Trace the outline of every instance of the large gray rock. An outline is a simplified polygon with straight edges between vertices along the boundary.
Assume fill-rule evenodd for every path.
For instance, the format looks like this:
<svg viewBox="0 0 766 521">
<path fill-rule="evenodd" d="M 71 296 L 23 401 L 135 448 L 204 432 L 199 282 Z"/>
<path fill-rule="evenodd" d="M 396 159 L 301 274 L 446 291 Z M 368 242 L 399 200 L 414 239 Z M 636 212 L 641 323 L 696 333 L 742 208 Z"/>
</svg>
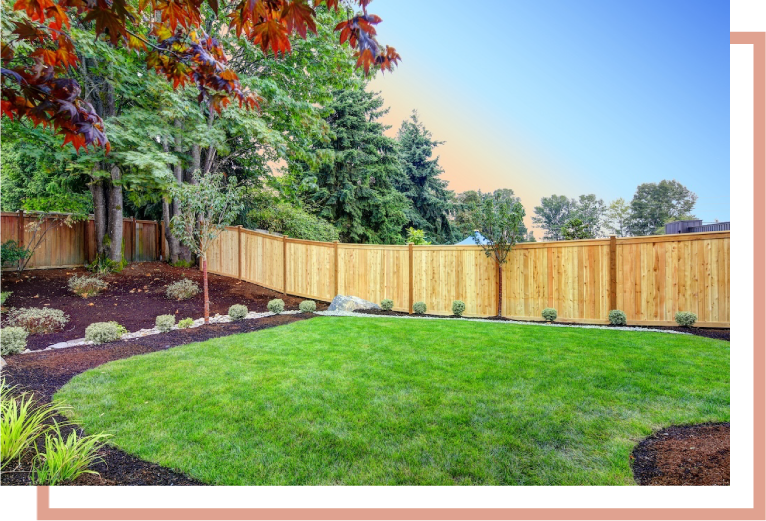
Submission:
<svg viewBox="0 0 766 521">
<path fill-rule="evenodd" d="M 327 311 L 354 311 L 358 309 L 381 309 L 379 305 L 354 296 L 349 296 L 337 295 L 332 301 Z"/>
</svg>

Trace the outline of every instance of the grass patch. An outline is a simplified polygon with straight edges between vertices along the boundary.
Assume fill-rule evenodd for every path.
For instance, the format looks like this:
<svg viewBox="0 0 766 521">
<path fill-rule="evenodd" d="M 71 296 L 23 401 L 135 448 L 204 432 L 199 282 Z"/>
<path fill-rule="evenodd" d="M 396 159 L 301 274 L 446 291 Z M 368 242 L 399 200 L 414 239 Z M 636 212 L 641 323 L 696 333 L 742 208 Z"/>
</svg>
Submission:
<svg viewBox="0 0 766 521">
<path fill-rule="evenodd" d="M 321 317 L 271 329 L 226 337 L 112 362 L 78 375 L 55 395 L 72 406 L 73 419 L 88 431 L 114 434 L 110 441 L 126 451 L 211 484 L 230 485 L 629 485 L 634 483 L 628 457 L 635 443 L 658 428 L 676 424 L 729 420 L 729 343 L 687 335 L 448 321 Z"/>
</svg>

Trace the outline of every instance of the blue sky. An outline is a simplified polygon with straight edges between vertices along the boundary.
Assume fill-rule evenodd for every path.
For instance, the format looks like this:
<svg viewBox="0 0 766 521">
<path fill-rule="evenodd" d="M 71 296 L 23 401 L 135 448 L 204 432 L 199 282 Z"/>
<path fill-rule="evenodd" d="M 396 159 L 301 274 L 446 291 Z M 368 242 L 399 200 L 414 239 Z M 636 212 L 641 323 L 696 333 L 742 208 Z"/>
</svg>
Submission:
<svg viewBox="0 0 766 521">
<path fill-rule="evenodd" d="M 705 221 L 729 220 L 729 3 L 722 0 L 489 0 L 481 2 L 442 0 L 376 0 L 368 10 L 384 18 L 379 27 L 379 41 L 395 46 L 404 59 L 393 74 L 378 75 L 370 87 L 381 92 L 391 110 L 384 121 L 395 128 L 415 109 L 436 138 L 447 142 L 437 150 L 452 190 L 514 188 L 527 209 L 527 222 L 540 198 L 555 193 L 572 197 L 593 192 L 608 202 L 620 196 L 630 201 L 638 184 L 675 178 L 700 196 L 694 213 Z"/>
</svg>

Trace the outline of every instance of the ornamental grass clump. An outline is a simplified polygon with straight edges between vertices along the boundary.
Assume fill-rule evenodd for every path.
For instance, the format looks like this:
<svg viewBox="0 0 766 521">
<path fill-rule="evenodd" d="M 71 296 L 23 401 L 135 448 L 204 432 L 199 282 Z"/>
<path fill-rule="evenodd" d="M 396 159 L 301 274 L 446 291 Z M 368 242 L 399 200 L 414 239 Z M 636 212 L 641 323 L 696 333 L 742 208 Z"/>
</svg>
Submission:
<svg viewBox="0 0 766 521">
<path fill-rule="evenodd" d="M 676 313 L 675 318 L 678 325 L 684 327 L 692 327 L 699 317 L 695 313 L 682 311 Z"/>
<path fill-rule="evenodd" d="M 21 353 L 26 349 L 28 332 L 24 328 L 18 327 L 7 327 L 0 329 L 0 355 L 5 356 Z"/>
<path fill-rule="evenodd" d="M 167 315 L 160 315 L 156 317 L 155 324 L 156 329 L 162 332 L 170 332 L 175 324 L 175 315 L 165 314 Z"/>
<path fill-rule="evenodd" d="M 244 319 L 248 313 L 248 308 L 244 305 L 239 304 L 235 304 L 230 307 L 228 311 L 228 314 L 231 320 L 236 321 Z"/>
<path fill-rule="evenodd" d="M 420 301 L 413 304 L 413 309 L 414 313 L 418 314 L 422 314 L 426 313 L 427 309 L 427 307 L 425 303 L 421 301 Z"/>
<path fill-rule="evenodd" d="M 194 320 L 191 318 L 185 318 L 178 322 L 178 327 L 181 329 L 185 329 L 190 328 L 193 324 Z"/>
<path fill-rule="evenodd" d="M 274 299 L 268 302 L 267 307 L 269 311 L 275 314 L 279 314 L 283 312 L 285 308 L 285 302 L 281 299 Z"/>
<path fill-rule="evenodd" d="M 557 313 L 556 309 L 552 308 L 545 308 L 542 312 L 542 316 L 545 320 L 549 322 L 553 322 L 557 317 Z"/>
<path fill-rule="evenodd" d="M 303 300 L 299 305 L 299 310 L 303 313 L 314 313 L 316 310 L 316 304 L 314 301 L 308 300 Z"/>
<path fill-rule="evenodd" d="M 94 323 L 88 326 L 85 331 L 85 339 L 94 343 L 95 344 L 101 344 L 117 340 L 119 340 L 123 334 L 127 333 L 126 328 L 114 321 L 108 322 L 100 322 Z"/>
<path fill-rule="evenodd" d="M 618 310 L 611 310 L 608 315 L 609 321 L 611 325 L 620 326 L 625 326 L 627 323 L 627 317 L 624 311 Z"/>
<path fill-rule="evenodd" d="M 193 281 L 185 278 L 173 283 L 166 287 L 166 298 L 174 300 L 187 300 L 197 295 L 200 291 L 199 285 Z"/>
<path fill-rule="evenodd" d="M 69 316 L 62 311 L 57 309 L 47 308 L 16 308 L 10 310 L 5 317 L 4 321 L 6 325 L 10 326 L 23 327 L 29 334 L 42 333 L 51 333 L 62 329 L 69 322 Z"/>
<path fill-rule="evenodd" d="M 108 284 L 98 277 L 89 275 L 77 276 L 75 275 L 68 279 L 68 288 L 74 293 L 85 298 L 99 294 L 101 292 L 107 288 Z"/>
<path fill-rule="evenodd" d="M 454 300 L 452 306 L 452 311 L 455 316 L 461 317 L 465 311 L 466 306 L 464 302 L 459 300 Z"/>
<path fill-rule="evenodd" d="M 55 408 L 54 404 L 38 405 L 31 393 L 14 394 L 15 386 L 7 386 L 4 379 L 0 383 L 0 457 L 1 465 L 4 469 L 12 461 L 19 458 L 33 443 L 36 438 L 50 429 L 48 422 L 55 413 Z"/>
<path fill-rule="evenodd" d="M 389 311 L 393 309 L 394 305 L 394 301 L 391 299 L 383 299 L 380 304 L 382 310 Z"/>
<path fill-rule="evenodd" d="M 106 434 L 98 434 L 85 436 L 79 435 L 74 428 L 64 440 L 58 424 L 54 422 L 54 426 L 50 429 L 53 434 L 45 434 L 44 451 L 38 451 L 33 461 L 31 480 L 35 485 L 57 485 L 72 482 L 84 473 L 99 475 L 98 472 L 89 469 L 90 466 L 99 461 L 104 461 L 97 453 L 105 444 Z"/>
</svg>

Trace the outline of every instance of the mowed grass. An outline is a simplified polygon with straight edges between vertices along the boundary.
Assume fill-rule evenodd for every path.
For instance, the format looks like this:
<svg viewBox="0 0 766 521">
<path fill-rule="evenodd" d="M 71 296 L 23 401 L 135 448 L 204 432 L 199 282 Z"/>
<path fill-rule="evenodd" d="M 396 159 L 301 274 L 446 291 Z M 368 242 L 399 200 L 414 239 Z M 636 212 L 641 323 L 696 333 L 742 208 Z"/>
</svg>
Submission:
<svg viewBox="0 0 766 521">
<path fill-rule="evenodd" d="M 236 335 L 113 362 L 78 375 L 55 395 L 73 408 L 72 417 L 88 431 L 113 433 L 113 443 L 126 451 L 211 484 L 232 485 L 634 485 L 629 456 L 637 440 L 667 425 L 729 420 L 729 343 L 692 336 L 644 332 L 528 326 L 444 320 L 320 317 L 258 332 Z"/>
</svg>

